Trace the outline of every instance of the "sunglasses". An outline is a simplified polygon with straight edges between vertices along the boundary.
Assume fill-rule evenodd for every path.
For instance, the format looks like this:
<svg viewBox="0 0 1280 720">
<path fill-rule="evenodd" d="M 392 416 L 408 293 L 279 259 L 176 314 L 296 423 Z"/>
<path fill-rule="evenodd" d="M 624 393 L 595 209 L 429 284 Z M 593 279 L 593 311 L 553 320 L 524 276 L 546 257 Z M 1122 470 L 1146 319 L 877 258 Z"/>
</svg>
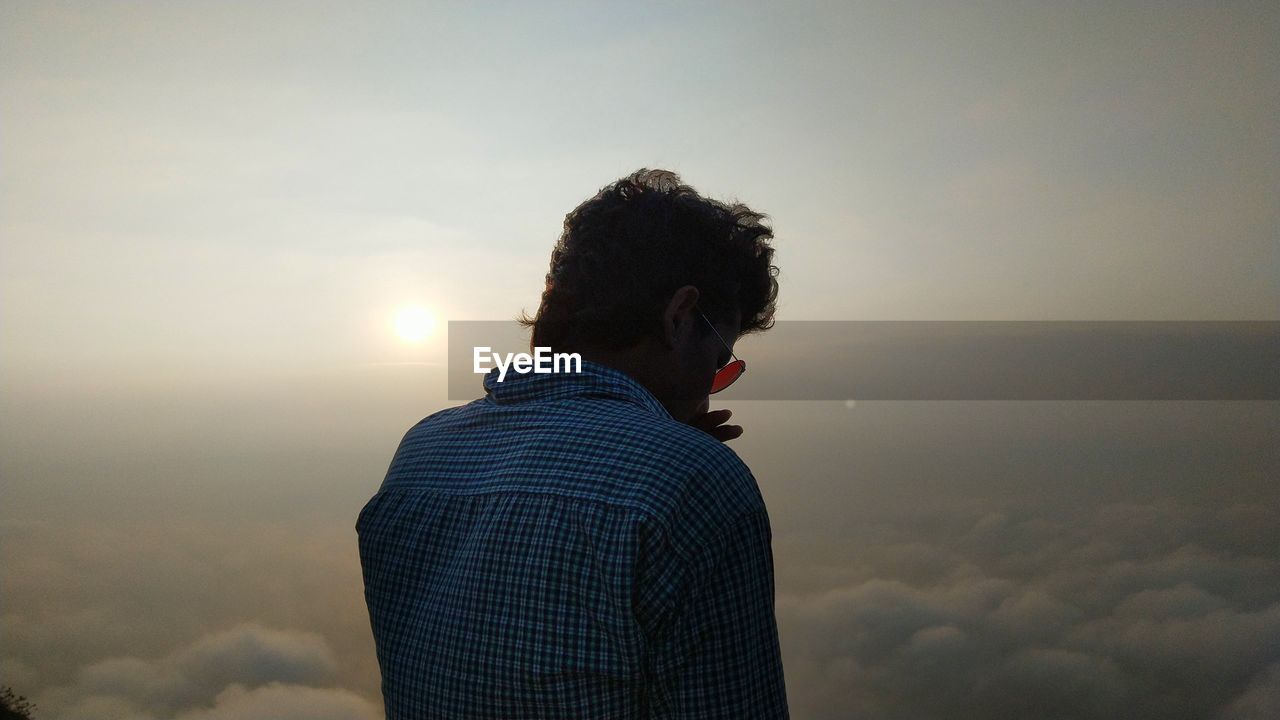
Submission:
<svg viewBox="0 0 1280 720">
<path fill-rule="evenodd" d="M 711 329 L 716 336 L 730 353 L 731 361 L 718 370 L 712 382 L 710 393 L 715 394 L 730 386 L 745 372 L 746 366 L 744 361 L 736 358 L 731 349 L 708 319 L 699 310 L 699 314 Z"/>
</svg>

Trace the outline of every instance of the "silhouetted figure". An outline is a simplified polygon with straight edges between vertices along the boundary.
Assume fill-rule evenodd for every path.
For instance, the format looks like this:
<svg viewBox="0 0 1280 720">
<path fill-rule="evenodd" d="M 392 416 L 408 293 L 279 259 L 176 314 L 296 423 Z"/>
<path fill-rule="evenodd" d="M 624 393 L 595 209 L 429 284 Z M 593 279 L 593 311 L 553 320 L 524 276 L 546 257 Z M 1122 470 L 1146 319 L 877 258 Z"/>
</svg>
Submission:
<svg viewBox="0 0 1280 720">
<path fill-rule="evenodd" d="M 710 394 L 743 374 L 731 348 L 740 336 L 771 327 L 777 290 L 770 231 L 759 212 L 702 198 L 670 171 L 642 170 L 609 185 L 566 217 L 536 317 L 521 320 L 532 329 L 532 346 L 581 354 L 581 373 L 508 373 L 500 383 L 497 368 L 484 377 L 486 397 L 430 415 L 407 431 L 381 487 L 363 508 L 356 524 L 365 588 L 388 718 L 785 718 L 788 714 L 775 618 L 770 521 L 756 481 L 737 454 L 721 442 L 739 436 L 741 428 L 725 425 L 729 411 L 706 412 Z"/>
</svg>

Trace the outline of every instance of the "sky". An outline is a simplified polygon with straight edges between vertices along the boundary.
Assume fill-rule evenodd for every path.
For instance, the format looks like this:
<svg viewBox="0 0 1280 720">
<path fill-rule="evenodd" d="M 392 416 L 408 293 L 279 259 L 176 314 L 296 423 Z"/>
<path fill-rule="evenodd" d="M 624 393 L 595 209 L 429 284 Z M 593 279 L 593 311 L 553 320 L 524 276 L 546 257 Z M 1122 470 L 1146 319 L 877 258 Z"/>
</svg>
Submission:
<svg viewBox="0 0 1280 720">
<path fill-rule="evenodd" d="M 42 718 L 376 718 L 382 710 L 356 551 L 355 515 L 377 487 L 406 428 L 447 405 L 443 327 L 450 320 L 504 320 L 535 308 L 563 215 L 604 185 L 643 166 L 671 169 L 703 193 L 765 211 L 775 232 L 781 320 L 1280 320 L 1280 9 L 1273 3 L 371 3 L 3 2 L 0 16 L 0 683 L 33 700 Z M 778 620 L 792 713 L 796 719 L 1026 717 L 1274 718 L 1280 711 L 1280 412 L 1275 402 L 738 402 L 724 395 L 746 433 L 731 445 L 755 472 L 773 519 Z M 393 319 L 409 307 L 423 307 L 436 327 L 422 343 L 398 335 Z"/>
</svg>

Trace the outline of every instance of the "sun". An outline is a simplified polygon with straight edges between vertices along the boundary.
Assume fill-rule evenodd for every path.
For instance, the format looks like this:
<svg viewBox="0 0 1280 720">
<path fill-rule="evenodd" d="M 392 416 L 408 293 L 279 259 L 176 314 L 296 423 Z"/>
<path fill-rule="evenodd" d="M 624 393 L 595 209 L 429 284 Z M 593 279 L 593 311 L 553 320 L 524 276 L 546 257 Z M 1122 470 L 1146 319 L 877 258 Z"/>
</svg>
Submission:
<svg viewBox="0 0 1280 720">
<path fill-rule="evenodd" d="M 399 337 L 406 342 L 413 343 L 420 343 L 431 335 L 437 324 L 434 316 L 426 307 L 415 305 L 401 308 L 396 313 L 394 321 L 395 330 Z"/>
</svg>

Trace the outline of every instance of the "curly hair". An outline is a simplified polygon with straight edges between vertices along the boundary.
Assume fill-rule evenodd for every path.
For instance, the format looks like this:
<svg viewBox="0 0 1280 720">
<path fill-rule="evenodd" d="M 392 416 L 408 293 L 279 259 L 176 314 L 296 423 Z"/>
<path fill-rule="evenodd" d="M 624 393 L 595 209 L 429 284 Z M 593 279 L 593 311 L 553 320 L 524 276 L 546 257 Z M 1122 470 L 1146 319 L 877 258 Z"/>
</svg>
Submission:
<svg viewBox="0 0 1280 720">
<path fill-rule="evenodd" d="M 628 347 L 660 329 L 662 314 L 674 291 L 689 284 L 699 289 L 699 307 L 711 321 L 730 321 L 735 308 L 740 316 L 740 335 L 772 328 L 778 287 L 778 268 L 772 264 L 771 229 L 760 222 L 768 217 L 736 202 L 731 205 L 702 197 L 670 170 L 641 169 L 605 187 L 566 216 L 562 234 L 554 247 L 538 312 L 533 319 L 522 313 L 517 321 L 533 330 L 531 345 L 570 350 L 586 347 L 617 349 Z"/>
</svg>

